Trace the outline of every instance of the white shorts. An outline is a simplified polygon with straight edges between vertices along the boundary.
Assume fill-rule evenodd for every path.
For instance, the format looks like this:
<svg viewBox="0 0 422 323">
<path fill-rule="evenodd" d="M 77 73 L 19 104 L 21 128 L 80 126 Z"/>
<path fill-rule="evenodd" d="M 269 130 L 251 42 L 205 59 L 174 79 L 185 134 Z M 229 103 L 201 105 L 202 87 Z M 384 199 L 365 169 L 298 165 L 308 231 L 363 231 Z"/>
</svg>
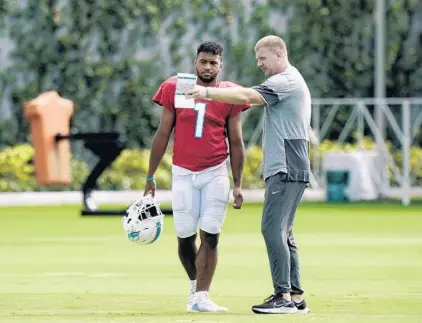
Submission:
<svg viewBox="0 0 422 323">
<path fill-rule="evenodd" d="M 230 191 L 230 186 L 229 171 L 225 163 L 218 168 L 198 173 L 182 174 L 173 173 L 172 190 L 172 201 L 173 217 L 177 236 L 181 238 L 187 238 L 197 233 L 198 225 L 201 230 L 213 234 L 220 233 L 226 214 Z"/>
</svg>

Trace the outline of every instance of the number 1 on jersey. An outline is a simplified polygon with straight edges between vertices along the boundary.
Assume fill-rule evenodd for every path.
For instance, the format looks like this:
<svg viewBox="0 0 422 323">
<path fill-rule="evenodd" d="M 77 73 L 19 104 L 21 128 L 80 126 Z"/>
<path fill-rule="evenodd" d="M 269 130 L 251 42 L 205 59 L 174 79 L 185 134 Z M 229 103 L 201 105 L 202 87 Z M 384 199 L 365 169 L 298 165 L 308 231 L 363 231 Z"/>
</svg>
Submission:
<svg viewBox="0 0 422 323">
<path fill-rule="evenodd" d="M 195 110 L 197 115 L 196 117 L 196 121 L 194 135 L 195 138 L 202 138 L 204 125 L 206 107 L 207 103 L 201 102 L 199 102 L 195 104 L 194 110 Z"/>
</svg>

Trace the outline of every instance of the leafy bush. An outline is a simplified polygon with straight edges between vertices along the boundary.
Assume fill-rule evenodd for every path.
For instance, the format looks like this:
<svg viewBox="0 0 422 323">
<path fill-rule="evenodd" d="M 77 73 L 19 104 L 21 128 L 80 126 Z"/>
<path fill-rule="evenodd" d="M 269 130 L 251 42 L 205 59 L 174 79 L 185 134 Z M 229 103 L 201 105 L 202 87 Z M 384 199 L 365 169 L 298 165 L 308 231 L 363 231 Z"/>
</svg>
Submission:
<svg viewBox="0 0 422 323">
<path fill-rule="evenodd" d="M 105 189 L 132 190 L 141 190 L 144 188 L 145 180 L 144 180 L 147 174 L 149 161 L 150 151 L 143 149 L 125 149 L 112 165 L 109 169 L 105 171 L 99 179 L 99 188 Z M 167 151 L 155 175 L 158 188 L 169 189 L 171 186 L 171 152 Z"/>
<path fill-rule="evenodd" d="M 25 191 L 68 190 L 80 190 L 90 171 L 86 161 L 73 158 L 71 163 L 72 175 L 72 183 L 68 185 L 48 187 L 38 185 L 35 180 L 33 162 L 34 152 L 32 146 L 28 144 L 24 144 L 6 148 L 0 152 L 0 192 Z M 150 151 L 145 149 L 125 149 L 111 166 L 101 176 L 98 181 L 98 190 L 142 190 L 144 186 L 144 179 L 147 173 Z M 260 147 L 254 146 L 247 150 L 247 156 L 243 176 L 243 185 L 244 189 L 261 188 L 265 186 L 261 176 L 262 151 Z M 156 174 L 157 186 L 161 189 L 171 189 L 171 181 L 172 151 L 168 149 Z M 412 147 L 410 151 L 410 166 L 412 175 L 415 180 L 414 185 L 422 185 L 422 147 Z M 318 158 L 322 157 L 323 153 L 328 151 L 355 150 L 359 148 L 357 144 L 340 144 L 326 140 L 320 144 Z M 370 138 L 365 138 L 362 142 L 362 149 L 375 149 L 375 144 Z M 393 158 L 400 170 L 402 166 L 402 151 L 393 152 Z M 311 150 L 311 162 L 313 161 L 316 150 Z M 387 145 L 388 149 L 392 152 L 391 145 Z"/>
<path fill-rule="evenodd" d="M 4 192 L 11 191 L 24 191 L 31 190 L 36 185 L 34 175 L 34 167 L 30 163 L 33 157 L 33 150 L 31 146 L 27 145 L 21 145 L 13 147 L 8 147 L 0 152 L 0 191 Z"/>
</svg>

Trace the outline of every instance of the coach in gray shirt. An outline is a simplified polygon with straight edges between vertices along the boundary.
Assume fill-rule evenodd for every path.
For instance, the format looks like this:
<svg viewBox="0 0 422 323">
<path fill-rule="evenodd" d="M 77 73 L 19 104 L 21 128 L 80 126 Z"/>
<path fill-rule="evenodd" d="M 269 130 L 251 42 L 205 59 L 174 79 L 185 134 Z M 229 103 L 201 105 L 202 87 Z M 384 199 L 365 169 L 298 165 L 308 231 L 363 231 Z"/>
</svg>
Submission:
<svg viewBox="0 0 422 323">
<path fill-rule="evenodd" d="M 306 83 L 299 71 L 289 63 L 286 46 L 283 40 L 277 36 L 270 35 L 259 40 L 255 46 L 255 51 L 258 67 L 262 69 L 268 78 L 261 84 L 251 88 L 235 87 L 229 88 L 207 87 L 197 86 L 186 93 L 187 98 L 204 98 L 236 104 L 256 104 L 264 106 L 263 159 L 263 175 L 265 182 L 265 198 L 262 219 L 262 233 L 266 244 L 274 289 L 274 293 L 261 304 L 252 307 L 253 312 L 257 313 L 280 314 L 285 313 L 310 312 L 302 296 L 303 292 L 300 282 L 298 254 L 292 231 L 293 222 L 297 208 L 309 181 L 310 173 L 309 148 L 309 139 L 308 130 L 310 126 L 311 110 L 311 96 Z"/>
</svg>

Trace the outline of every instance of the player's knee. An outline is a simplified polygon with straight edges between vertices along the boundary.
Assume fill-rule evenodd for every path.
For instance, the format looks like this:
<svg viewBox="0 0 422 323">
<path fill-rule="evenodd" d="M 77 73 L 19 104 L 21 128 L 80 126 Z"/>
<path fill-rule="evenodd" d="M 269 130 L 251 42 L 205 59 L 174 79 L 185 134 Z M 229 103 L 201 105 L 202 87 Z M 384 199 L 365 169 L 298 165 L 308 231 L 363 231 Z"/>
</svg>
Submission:
<svg viewBox="0 0 422 323">
<path fill-rule="evenodd" d="M 218 217 L 212 216 L 211 216 L 207 214 L 200 222 L 200 229 L 205 232 L 213 234 L 217 234 L 221 232 L 222 227 L 224 220 L 224 215 Z M 217 213 L 220 214 L 225 214 L 223 213 Z"/>
<path fill-rule="evenodd" d="M 196 238 L 196 234 L 184 238 L 178 237 L 178 244 L 179 250 L 183 250 L 192 248 L 195 244 Z"/>
<path fill-rule="evenodd" d="M 215 234 L 210 233 L 201 230 L 201 243 L 205 244 L 208 248 L 212 249 L 216 249 L 218 245 L 219 239 L 219 233 Z"/>
<path fill-rule="evenodd" d="M 178 238 L 185 239 L 191 237 L 196 234 L 197 230 L 193 223 L 192 223 L 188 221 L 175 221 L 175 228 L 176 234 Z"/>
<path fill-rule="evenodd" d="M 195 253 L 195 250 L 196 234 L 193 235 L 185 238 L 182 238 L 178 237 L 178 251 L 179 255 L 183 256 L 186 255 L 193 253 Z"/>
</svg>

